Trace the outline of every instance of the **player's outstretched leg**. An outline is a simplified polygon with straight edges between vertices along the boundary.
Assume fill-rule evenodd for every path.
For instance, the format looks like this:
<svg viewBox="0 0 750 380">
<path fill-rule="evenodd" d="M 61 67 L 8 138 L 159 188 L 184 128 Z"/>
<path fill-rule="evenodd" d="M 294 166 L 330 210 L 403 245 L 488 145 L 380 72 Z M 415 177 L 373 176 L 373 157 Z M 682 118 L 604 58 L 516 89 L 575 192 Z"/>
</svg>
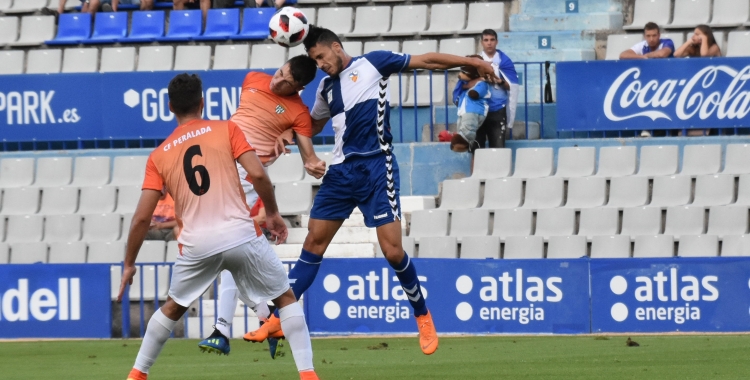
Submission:
<svg viewBox="0 0 750 380">
<path fill-rule="evenodd" d="M 200 350 L 204 352 L 214 353 L 228 355 L 230 351 L 229 337 L 231 336 L 231 327 L 234 316 L 239 294 L 235 281 L 231 274 L 227 269 L 220 273 L 221 280 L 219 284 L 218 314 L 212 335 L 202 341 L 198 345 Z"/>
<path fill-rule="evenodd" d="M 274 301 L 274 304 L 278 307 L 279 317 L 281 325 L 284 331 L 295 361 L 301 380 L 319 380 L 314 371 L 313 360 L 313 353 L 308 329 L 306 324 L 303 310 L 292 291 L 288 291 Z"/>
<path fill-rule="evenodd" d="M 179 317 L 183 315 L 187 308 L 179 305 L 170 298 L 168 298 L 166 303 L 158 310 L 153 315 L 148 324 L 147 329 L 136 359 L 135 364 L 127 379 L 130 380 L 146 380 L 150 368 L 154 363 L 175 326 Z"/>
</svg>

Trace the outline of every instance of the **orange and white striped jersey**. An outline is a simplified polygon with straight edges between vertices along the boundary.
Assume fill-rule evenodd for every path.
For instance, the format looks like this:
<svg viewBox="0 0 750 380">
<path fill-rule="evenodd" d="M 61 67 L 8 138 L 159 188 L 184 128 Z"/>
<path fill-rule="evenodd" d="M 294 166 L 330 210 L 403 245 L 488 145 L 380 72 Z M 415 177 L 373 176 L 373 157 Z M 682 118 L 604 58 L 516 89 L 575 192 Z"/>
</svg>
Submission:
<svg viewBox="0 0 750 380">
<path fill-rule="evenodd" d="M 308 108 L 302 101 L 298 93 L 290 96 L 280 96 L 273 93 L 270 88 L 272 76 L 261 72 L 250 72 L 246 77 L 243 83 L 239 107 L 230 120 L 237 124 L 255 149 L 258 156 L 266 166 L 270 165 L 278 156 L 274 150 L 277 137 L 291 128 L 295 133 L 312 138 L 312 123 Z"/>
<path fill-rule="evenodd" d="M 244 191 L 241 186 L 235 161 L 243 153 L 253 150 L 236 124 L 230 121 L 194 120 L 176 128 L 166 140 L 151 153 L 147 162 L 145 179 L 142 188 L 160 191 L 165 187 L 174 200 L 176 220 L 180 229 L 178 240 L 181 255 L 193 259 L 202 259 L 240 245 L 262 235 L 250 216 L 250 210 L 246 204 Z"/>
</svg>

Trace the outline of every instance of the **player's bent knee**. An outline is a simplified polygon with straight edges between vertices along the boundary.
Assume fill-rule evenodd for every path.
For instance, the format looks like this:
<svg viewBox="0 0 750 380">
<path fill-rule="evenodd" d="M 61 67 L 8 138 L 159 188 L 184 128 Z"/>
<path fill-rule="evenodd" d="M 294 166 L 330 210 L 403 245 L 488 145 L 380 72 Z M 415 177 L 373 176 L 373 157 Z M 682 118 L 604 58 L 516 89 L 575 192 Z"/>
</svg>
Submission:
<svg viewBox="0 0 750 380">
<path fill-rule="evenodd" d="M 168 318 L 175 321 L 179 319 L 186 312 L 188 308 L 180 305 L 175 302 L 171 297 L 168 297 L 166 302 L 162 305 L 161 310 L 164 315 Z"/>
<path fill-rule="evenodd" d="M 381 249 L 386 260 L 392 263 L 397 264 L 401 262 L 404 256 L 404 249 L 400 246 L 394 245 L 382 246 L 381 244 Z"/>
<path fill-rule="evenodd" d="M 297 302 L 297 300 L 291 288 L 290 288 L 283 294 L 277 298 L 273 300 L 272 300 L 275 306 L 280 309 L 281 308 L 285 307 L 293 303 Z"/>
</svg>

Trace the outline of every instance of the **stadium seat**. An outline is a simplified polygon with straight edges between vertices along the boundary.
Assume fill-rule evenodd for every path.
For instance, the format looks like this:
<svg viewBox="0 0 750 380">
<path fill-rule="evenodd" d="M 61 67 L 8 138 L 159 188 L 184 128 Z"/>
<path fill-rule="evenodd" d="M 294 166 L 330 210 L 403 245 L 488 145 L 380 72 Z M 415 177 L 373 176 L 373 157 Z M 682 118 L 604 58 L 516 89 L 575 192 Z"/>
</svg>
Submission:
<svg viewBox="0 0 750 380">
<path fill-rule="evenodd" d="M 430 209 L 432 210 L 416 210 L 411 213 L 411 226 L 409 236 L 416 239 L 418 242 L 421 237 L 444 236 L 448 236 L 449 212 L 445 210 Z"/>
<path fill-rule="evenodd" d="M 54 39 L 44 42 L 48 45 L 72 45 L 79 44 L 89 39 L 91 35 L 91 14 L 87 13 L 67 13 L 59 15 L 57 33 Z"/>
<path fill-rule="evenodd" d="M 192 71 L 201 70 L 206 71 L 210 69 L 211 61 L 211 46 L 177 46 L 174 68 L 175 71 Z"/>
<path fill-rule="evenodd" d="M 490 179 L 486 181 L 485 188 L 484 200 L 481 208 L 490 210 L 509 209 L 520 207 L 523 200 L 523 180 L 516 178 L 501 178 L 497 179 Z M 482 150 L 477 151 L 481 152 Z"/>
<path fill-rule="evenodd" d="M 169 273 L 169 266 L 163 265 L 156 266 L 148 265 L 140 267 L 141 273 L 136 275 L 130 289 L 129 295 L 132 300 L 137 300 L 142 298 L 147 301 L 152 301 L 156 296 L 157 291 L 159 299 L 166 299 L 170 282 Z M 117 277 L 117 283 L 119 283 L 121 277 Z M 158 276 L 158 289 L 157 286 L 157 278 Z M 143 279 L 142 283 L 141 285 L 141 279 Z"/>
<path fill-rule="evenodd" d="M 165 31 L 165 11 L 137 11 L 132 13 L 131 27 L 130 34 L 126 37 L 119 40 L 117 42 L 126 43 L 143 43 L 156 41 L 159 38 L 163 38 Z"/>
<path fill-rule="evenodd" d="M 62 51 L 58 49 L 38 49 L 28 51 L 28 60 L 26 68 L 26 74 L 50 74 L 59 73 L 61 69 L 61 65 Z"/>
<path fill-rule="evenodd" d="M 283 66 L 286 61 L 286 48 L 276 44 L 257 44 L 252 46 L 249 69 L 275 69 Z"/>
<path fill-rule="evenodd" d="M 388 78 L 389 93 L 390 91 L 389 103 L 389 107 L 396 107 L 400 106 L 402 102 L 407 96 L 408 88 L 407 90 L 405 78 L 401 78 L 402 80 L 402 84 L 399 83 L 399 76 L 392 76 Z"/>
<path fill-rule="evenodd" d="M 637 154 L 637 148 L 634 146 L 619 146 L 617 147 L 601 147 L 599 150 L 599 163 L 597 172 L 594 176 L 608 178 L 628 176 L 632 175 L 636 172 Z"/>
<path fill-rule="evenodd" d="M 512 169 L 512 150 L 505 148 L 497 149 L 493 148 L 481 149 L 475 151 L 475 161 L 471 179 L 475 179 L 484 180 L 489 179 L 502 178 L 510 176 Z"/>
<path fill-rule="evenodd" d="M 352 57 L 361 56 L 363 53 L 363 43 L 360 41 L 344 41 L 346 42 L 342 42 L 342 46 L 346 52 L 352 56 Z M 290 58 L 292 57 L 291 55 Z"/>
<path fill-rule="evenodd" d="M 58 215 L 71 214 L 76 212 L 78 208 L 79 198 L 79 188 L 72 186 L 57 186 L 53 187 L 46 187 L 42 188 L 41 206 L 39 210 L 39 214 L 46 215 Z"/>
<path fill-rule="evenodd" d="M 465 259 L 484 259 L 488 258 L 497 259 L 501 259 L 501 242 L 499 237 L 495 236 L 469 236 L 462 239 L 460 258 Z"/>
<path fill-rule="evenodd" d="M 122 214 L 123 221 L 122 222 L 122 232 L 120 240 L 128 241 L 127 240 L 130 229 L 132 223 L 133 213 Z"/>
<path fill-rule="evenodd" d="M 506 259 L 539 259 L 543 258 L 544 252 L 544 239 L 540 236 L 511 236 L 507 238 L 506 237 L 503 258 Z"/>
<path fill-rule="evenodd" d="M 170 12 L 169 25 L 166 36 L 157 38 L 155 40 L 162 42 L 183 42 L 190 41 L 201 34 L 203 25 L 202 22 L 202 14 L 200 10 L 174 10 Z"/>
<path fill-rule="evenodd" d="M 532 210 L 517 208 L 515 209 L 506 209 L 496 210 L 494 214 L 494 224 L 492 234 L 492 236 L 497 236 L 503 241 L 510 236 L 531 236 L 534 226 Z"/>
<path fill-rule="evenodd" d="M 661 233 L 661 224 L 662 214 L 661 209 L 653 207 L 635 207 L 631 208 L 626 208 L 623 210 L 621 236 L 622 235 L 633 237 L 641 235 L 656 235 Z"/>
<path fill-rule="evenodd" d="M 468 16 L 466 28 L 457 32 L 460 34 L 480 34 L 485 29 L 492 29 L 497 31 L 501 31 L 505 30 L 504 22 L 505 20 L 505 4 L 502 2 L 493 2 L 477 3 L 473 2 L 469 4 Z"/>
<path fill-rule="evenodd" d="M 522 208 L 526 208 L 535 210 L 540 209 L 553 208 L 562 206 L 564 201 L 564 180 L 561 178 L 548 177 L 546 178 L 531 178 L 526 181 L 526 187 L 525 200 Z"/>
<path fill-rule="evenodd" d="M 698 235 L 703 234 L 705 230 L 704 226 L 706 217 L 706 209 L 702 207 L 682 206 L 676 206 L 667 208 L 664 234 L 673 236 L 676 240 L 680 240 L 681 236 L 686 235 Z"/>
<path fill-rule="evenodd" d="M 90 44 L 113 44 L 118 41 L 125 39 L 127 35 L 128 27 L 128 12 L 110 12 L 108 13 L 101 13 L 96 16 L 94 23 L 94 28 L 93 33 L 90 39 L 83 41 L 83 43 Z"/>
<path fill-rule="evenodd" d="M 48 247 L 46 243 L 38 242 L 25 242 L 21 243 L 16 243 L 10 244 L 10 257 L 9 264 L 24 264 L 43 263 L 47 263 L 47 257 Z"/>
<path fill-rule="evenodd" d="M 166 247 L 164 241 L 144 241 L 139 252 L 136 262 L 141 263 L 159 263 L 165 261 L 165 251 Z"/>
<path fill-rule="evenodd" d="M 726 32 L 722 31 L 714 31 L 714 36 L 716 41 L 719 46 L 722 56 L 726 56 Z"/>
<path fill-rule="evenodd" d="M 674 257 L 674 238 L 670 235 L 649 235 L 647 236 L 636 236 L 634 240 L 633 258 L 663 258 Z"/>
<path fill-rule="evenodd" d="M 62 73 L 92 73 L 97 72 L 98 66 L 98 49 L 94 48 L 69 48 L 64 50 L 62 65 Z"/>
<path fill-rule="evenodd" d="M 695 188 L 695 194 L 694 199 L 691 205 L 696 206 L 713 206 L 726 205 L 732 203 L 734 199 L 734 176 L 730 175 L 705 175 L 696 177 Z"/>
<path fill-rule="evenodd" d="M 419 34 L 423 36 L 430 35 L 451 35 L 463 29 L 464 29 L 466 16 L 466 7 L 465 3 L 460 3 L 452 4 L 435 4 L 431 6 L 429 28 L 425 31 Z"/>
<path fill-rule="evenodd" d="M 435 52 L 438 50 L 438 40 L 408 40 L 403 42 L 403 45 L 401 51 L 406 54 L 417 55 Z"/>
<path fill-rule="evenodd" d="M 677 256 L 682 257 L 714 257 L 718 256 L 719 250 L 719 242 L 717 236 L 709 235 L 687 235 L 681 237 L 678 246 Z"/>
<path fill-rule="evenodd" d="M 571 209 L 559 208 L 555 208 L 551 209 L 542 209 L 537 212 L 536 228 L 534 235 L 543 237 L 545 240 L 552 236 L 563 236 L 574 235 L 575 231 L 575 211 Z"/>
<path fill-rule="evenodd" d="M 603 206 L 606 201 L 606 179 L 599 177 L 585 177 L 581 178 L 572 178 L 568 181 L 567 196 L 567 200 L 564 207 L 568 208 L 579 209 Z"/>
<path fill-rule="evenodd" d="M 140 186 L 129 186 L 125 185 L 123 186 L 118 186 L 117 204 L 115 212 L 117 213 L 124 214 L 132 213 L 135 211 L 136 207 L 141 195 L 142 191 Z"/>
<path fill-rule="evenodd" d="M 316 24 L 317 14 L 317 10 L 314 8 L 298 8 L 306 17 L 309 24 L 318 25 Z"/>
<path fill-rule="evenodd" d="M 469 209 L 479 207 L 481 202 L 480 193 L 481 181 L 470 179 L 457 179 L 455 180 L 447 180 L 443 181 L 442 186 L 441 203 L 438 209 L 447 210 Z"/>
<path fill-rule="evenodd" d="M 722 257 L 743 257 L 750 256 L 750 235 L 746 235 L 735 235 L 725 236 L 722 243 L 721 254 Z"/>
<path fill-rule="evenodd" d="M 416 244 L 415 239 L 410 237 L 404 236 L 402 236 L 402 247 L 406 253 L 410 255 L 414 255 L 416 251 Z"/>
<path fill-rule="evenodd" d="M 552 148 L 516 148 L 515 166 L 513 178 L 536 178 L 550 176 L 553 172 L 553 152 Z"/>
<path fill-rule="evenodd" d="M 734 31 L 728 33 L 728 39 L 726 53 L 726 57 L 745 57 L 750 56 L 750 31 L 743 30 L 741 31 Z"/>
<path fill-rule="evenodd" d="M 663 26 L 668 29 L 693 28 L 697 25 L 702 24 L 708 24 L 711 13 L 711 4 L 712 0 L 693 0 L 689 1 L 675 1 L 673 19 L 671 23 Z"/>
<path fill-rule="evenodd" d="M 722 146 L 719 144 L 712 144 L 710 145 L 686 145 L 684 148 L 681 175 L 688 175 L 693 176 L 711 174 L 715 174 L 719 172 L 721 168 L 722 152 Z"/>
<path fill-rule="evenodd" d="M 724 174 L 739 174 L 750 173 L 750 168 L 747 164 L 750 160 L 750 144 L 726 144 L 726 154 L 724 168 L 722 172 Z"/>
<path fill-rule="evenodd" d="M 354 30 L 349 33 L 343 33 L 339 34 L 348 37 L 377 37 L 387 32 L 390 24 L 390 20 L 391 8 L 388 6 L 363 6 L 356 8 Z"/>
<path fill-rule="evenodd" d="M 586 237 L 582 236 L 552 236 L 549 240 L 547 254 L 547 259 L 573 259 L 587 256 L 587 244 Z"/>
<path fill-rule="evenodd" d="M 326 8 L 319 8 L 317 24 L 328 28 L 335 33 L 339 35 L 345 35 L 351 31 L 352 27 L 353 9 L 349 7 L 324 7 Z M 267 29 L 267 25 L 263 26 Z"/>
<path fill-rule="evenodd" d="M 18 36 L 18 27 L 19 17 L 0 17 L 0 46 L 10 43 L 15 42 Z"/>
<path fill-rule="evenodd" d="M 595 208 L 589 208 L 581 209 L 580 214 L 579 228 L 578 235 L 583 236 L 590 240 L 596 236 L 602 236 L 615 235 L 618 233 L 619 215 L 619 211 L 614 208 L 606 208 L 599 207 Z"/>
<path fill-rule="evenodd" d="M 728 205 L 726 206 L 715 206 L 710 208 L 709 212 L 708 227 L 707 234 L 717 236 L 721 239 L 729 235 L 745 235 L 748 231 L 748 224 L 750 221 L 747 206 L 742 206 Z"/>
<path fill-rule="evenodd" d="M 673 43 L 676 48 L 684 44 L 685 40 L 685 34 L 682 32 L 673 32 L 671 33 L 661 33 L 661 38 L 664 39 L 670 39 L 674 42 Z"/>
<path fill-rule="evenodd" d="M 272 165 L 268 167 L 268 173 L 269 177 L 274 184 L 277 184 L 283 182 L 296 182 L 302 180 L 305 172 L 302 159 L 300 153 L 289 153 L 279 156 L 278 159 Z"/>
<path fill-rule="evenodd" d="M 43 226 L 44 218 L 40 215 L 13 215 L 8 216 L 6 237 L 5 242 L 11 243 L 38 242 L 42 240 L 43 234 Z"/>
<path fill-rule="evenodd" d="M 11 8 L 13 0 L 0 0 L 0 12 L 3 12 Z"/>
<path fill-rule="evenodd" d="M 750 3 L 743 0 L 714 0 L 713 5 L 712 20 L 711 18 L 710 26 L 714 28 L 721 27 L 736 27 L 741 25 L 750 18 Z"/>
<path fill-rule="evenodd" d="M 671 18 L 671 0 L 635 0 L 633 22 L 629 25 L 624 26 L 623 29 L 628 30 L 642 30 L 647 22 L 654 22 L 660 25 L 667 25 Z"/>
<path fill-rule="evenodd" d="M 148 157 L 146 154 L 141 156 L 118 156 L 114 157 L 114 160 L 111 185 L 121 186 L 122 185 L 134 185 L 138 186 L 142 185 L 145 174 L 145 168 Z"/>
<path fill-rule="evenodd" d="M 0 209 L 0 214 L 5 215 L 20 215 L 35 214 L 39 208 L 40 193 L 39 188 L 31 187 L 22 187 L 18 188 L 8 188 L 3 191 L 3 198 L 2 209 Z"/>
<path fill-rule="evenodd" d="M 399 52 L 400 50 L 398 41 L 368 41 L 364 43 L 363 54 L 366 54 L 375 51 L 386 51 Z"/>
<path fill-rule="evenodd" d="M 136 54 L 135 47 L 111 47 L 102 49 L 101 57 L 100 72 L 104 73 L 109 72 L 131 72 L 135 70 L 135 58 Z"/>
<path fill-rule="evenodd" d="M 316 152 L 317 156 L 326 163 L 326 167 L 329 169 L 333 160 L 333 152 Z M 320 185 L 323 179 L 317 179 L 310 175 L 305 172 L 304 175 L 303 181 L 312 183 L 314 185 Z"/>
<path fill-rule="evenodd" d="M 29 13 L 38 11 L 43 8 L 47 7 L 49 0 L 15 0 L 9 8 L 1 10 L 6 14 L 25 13 Z"/>
<path fill-rule="evenodd" d="M 121 218 L 120 214 L 90 214 L 84 216 L 82 240 L 88 242 L 110 242 L 118 240 L 120 239 Z"/>
<path fill-rule="evenodd" d="M 194 37 L 193 40 L 206 41 L 222 41 L 227 40 L 238 34 L 240 29 L 239 10 L 238 8 L 226 8 L 222 9 L 209 9 L 207 14 L 205 31 L 202 35 Z"/>
<path fill-rule="evenodd" d="M 739 176 L 739 182 L 737 190 L 737 199 L 735 204 L 739 205 L 750 206 L 750 174 L 743 174 Z"/>
<path fill-rule="evenodd" d="M 179 255 L 179 246 L 177 241 L 168 241 L 167 243 L 166 258 L 166 262 L 174 262 Z M 413 249 L 412 252 L 414 252 Z"/>
<path fill-rule="evenodd" d="M 75 169 L 73 179 L 71 185 L 80 186 L 99 186 L 108 184 L 110 180 L 110 174 L 111 158 L 108 156 L 82 156 L 80 157 L 76 157 L 74 164 Z"/>
<path fill-rule="evenodd" d="M 125 254 L 125 241 L 94 241 L 89 243 L 88 244 L 88 252 L 87 263 L 118 263 L 123 261 Z M 117 270 L 119 275 L 121 270 L 121 266 L 116 266 Z M 121 282 L 118 278 L 117 283 Z"/>
<path fill-rule="evenodd" d="M 55 29 L 55 16 L 25 16 L 21 18 L 21 27 L 19 37 L 17 41 L 7 44 L 11 46 L 37 46 L 54 37 Z"/>
<path fill-rule="evenodd" d="M 79 241 L 81 238 L 81 215 L 67 215 L 51 215 L 46 217 L 44 239 L 45 242 L 68 242 Z"/>
<path fill-rule="evenodd" d="M 298 4 L 329 4 L 332 2 L 329 0 L 298 0 Z"/>
<path fill-rule="evenodd" d="M 440 40 L 440 44 L 439 51 L 441 53 L 452 54 L 460 56 L 465 56 L 469 55 L 476 54 L 477 48 L 476 40 L 472 37 L 473 38 L 460 38 L 444 39 Z"/>
<path fill-rule="evenodd" d="M 87 245 L 85 242 L 77 241 L 71 242 L 57 242 L 49 243 L 49 254 L 48 263 L 53 264 L 81 264 L 86 263 Z"/>
<path fill-rule="evenodd" d="M 9 252 L 10 248 L 8 244 L 6 243 L 0 243 L 0 264 L 8 264 L 9 262 Z"/>
<path fill-rule="evenodd" d="M 0 51 L 0 75 L 12 75 L 23 74 L 24 66 L 24 61 L 25 55 L 24 51 L 17 50 L 15 51 Z"/>
<path fill-rule="evenodd" d="M 116 203 L 116 186 L 87 186 L 85 187 L 81 187 L 80 202 L 78 212 L 80 214 L 91 214 L 110 213 L 114 211 Z"/>
<path fill-rule="evenodd" d="M 31 185 L 34 179 L 34 167 L 35 162 L 34 158 L 6 158 L 1 160 L 0 161 L 0 188 L 19 187 Z M 2 66 L 2 62 L 0 59 L 0 67 Z"/>
<path fill-rule="evenodd" d="M 676 174 L 679 161 L 677 145 L 659 145 L 657 146 L 644 146 L 641 148 L 639 169 L 637 175 L 653 177 L 656 176 L 667 176 Z"/>
<path fill-rule="evenodd" d="M 418 258 L 458 258 L 458 249 L 456 237 L 424 237 L 420 239 Z"/>
<path fill-rule="evenodd" d="M 390 30 L 380 34 L 386 36 L 414 36 L 426 29 L 427 23 L 427 5 L 402 5 L 393 7 L 392 20 Z"/>
<path fill-rule="evenodd" d="M 680 206 L 690 203 L 692 189 L 691 188 L 692 181 L 690 177 L 677 175 L 678 176 L 660 176 L 653 179 L 652 199 L 649 206 L 659 207 Z"/>
<path fill-rule="evenodd" d="M 606 53 L 605 60 L 619 60 L 620 54 L 624 51 L 631 48 L 637 43 L 643 40 L 642 34 L 634 35 L 636 34 L 615 35 L 613 34 L 608 36 L 607 41 Z"/>
<path fill-rule="evenodd" d="M 243 12 L 243 24 L 239 34 L 230 38 L 233 40 L 263 40 L 269 37 L 269 23 L 275 11 L 274 9 L 264 8 L 245 8 Z"/>
<path fill-rule="evenodd" d="M 489 211 L 480 209 L 470 209 L 466 210 L 456 210 L 452 212 L 451 219 L 449 236 L 455 237 L 459 239 L 460 242 L 463 237 L 472 236 L 487 236 L 489 233 Z"/>
<path fill-rule="evenodd" d="M 609 199 L 606 207 L 622 208 L 642 206 L 647 204 L 649 194 L 649 181 L 647 177 L 628 176 L 626 177 L 615 177 L 610 180 Z"/>
<path fill-rule="evenodd" d="M 174 46 L 148 46 L 139 48 L 139 54 L 138 63 L 136 71 L 142 72 L 143 71 L 168 71 L 173 69 L 173 60 Z"/>
<path fill-rule="evenodd" d="M 244 70 L 248 69 L 250 45 L 216 45 L 213 63 L 213 70 Z"/>
<path fill-rule="evenodd" d="M 282 215 L 296 215 L 310 212 L 312 205 L 313 196 L 312 189 L 312 184 L 308 182 L 284 182 L 275 184 L 275 192 L 278 203 L 279 213 Z"/>
<path fill-rule="evenodd" d="M 621 235 L 613 235 L 611 236 L 595 236 L 592 238 L 591 255 L 591 259 L 602 258 L 629 258 L 631 255 L 631 242 L 629 237 Z"/>
<path fill-rule="evenodd" d="M 596 157 L 596 148 L 592 147 L 563 147 L 558 150 L 557 170 L 554 177 L 569 178 L 590 176 L 594 174 Z"/>
<path fill-rule="evenodd" d="M 408 98 L 404 100 L 403 105 L 407 107 L 412 107 L 416 104 L 418 106 L 431 106 L 429 105 L 440 106 L 445 105 L 446 98 L 445 89 L 445 76 L 439 72 L 422 75 L 408 75 L 409 79 L 408 89 Z M 414 92 L 415 85 L 417 93 L 415 101 Z M 430 92 L 430 86 L 432 86 L 432 92 Z M 430 76 L 432 79 L 432 83 L 430 83 Z"/>
</svg>

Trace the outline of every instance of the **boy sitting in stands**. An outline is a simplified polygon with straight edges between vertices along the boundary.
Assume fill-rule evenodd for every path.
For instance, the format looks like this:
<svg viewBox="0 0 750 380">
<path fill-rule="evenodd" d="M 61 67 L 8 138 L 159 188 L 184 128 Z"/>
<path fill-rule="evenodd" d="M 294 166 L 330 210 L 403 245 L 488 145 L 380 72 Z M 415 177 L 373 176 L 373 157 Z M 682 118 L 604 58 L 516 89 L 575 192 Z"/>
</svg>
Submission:
<svg viewBox="0 0 750 380">
<path fill-rule="evenodd" d="M 468 150 L 472 152 L 479 147 L 476 137 L 476 132 L 484 121 L 488 113 L 488 101 L 491 96 L 489 86 L 480 76 L 476 68 L 472 66 L 462 66 L 459 75 L 459 80 L 453 93 L 453 99 L 458 108 L 457 133 L 452 136 L 451 143 L 451 150 L 458 152 L 464 152 Z"/>
</svg>

